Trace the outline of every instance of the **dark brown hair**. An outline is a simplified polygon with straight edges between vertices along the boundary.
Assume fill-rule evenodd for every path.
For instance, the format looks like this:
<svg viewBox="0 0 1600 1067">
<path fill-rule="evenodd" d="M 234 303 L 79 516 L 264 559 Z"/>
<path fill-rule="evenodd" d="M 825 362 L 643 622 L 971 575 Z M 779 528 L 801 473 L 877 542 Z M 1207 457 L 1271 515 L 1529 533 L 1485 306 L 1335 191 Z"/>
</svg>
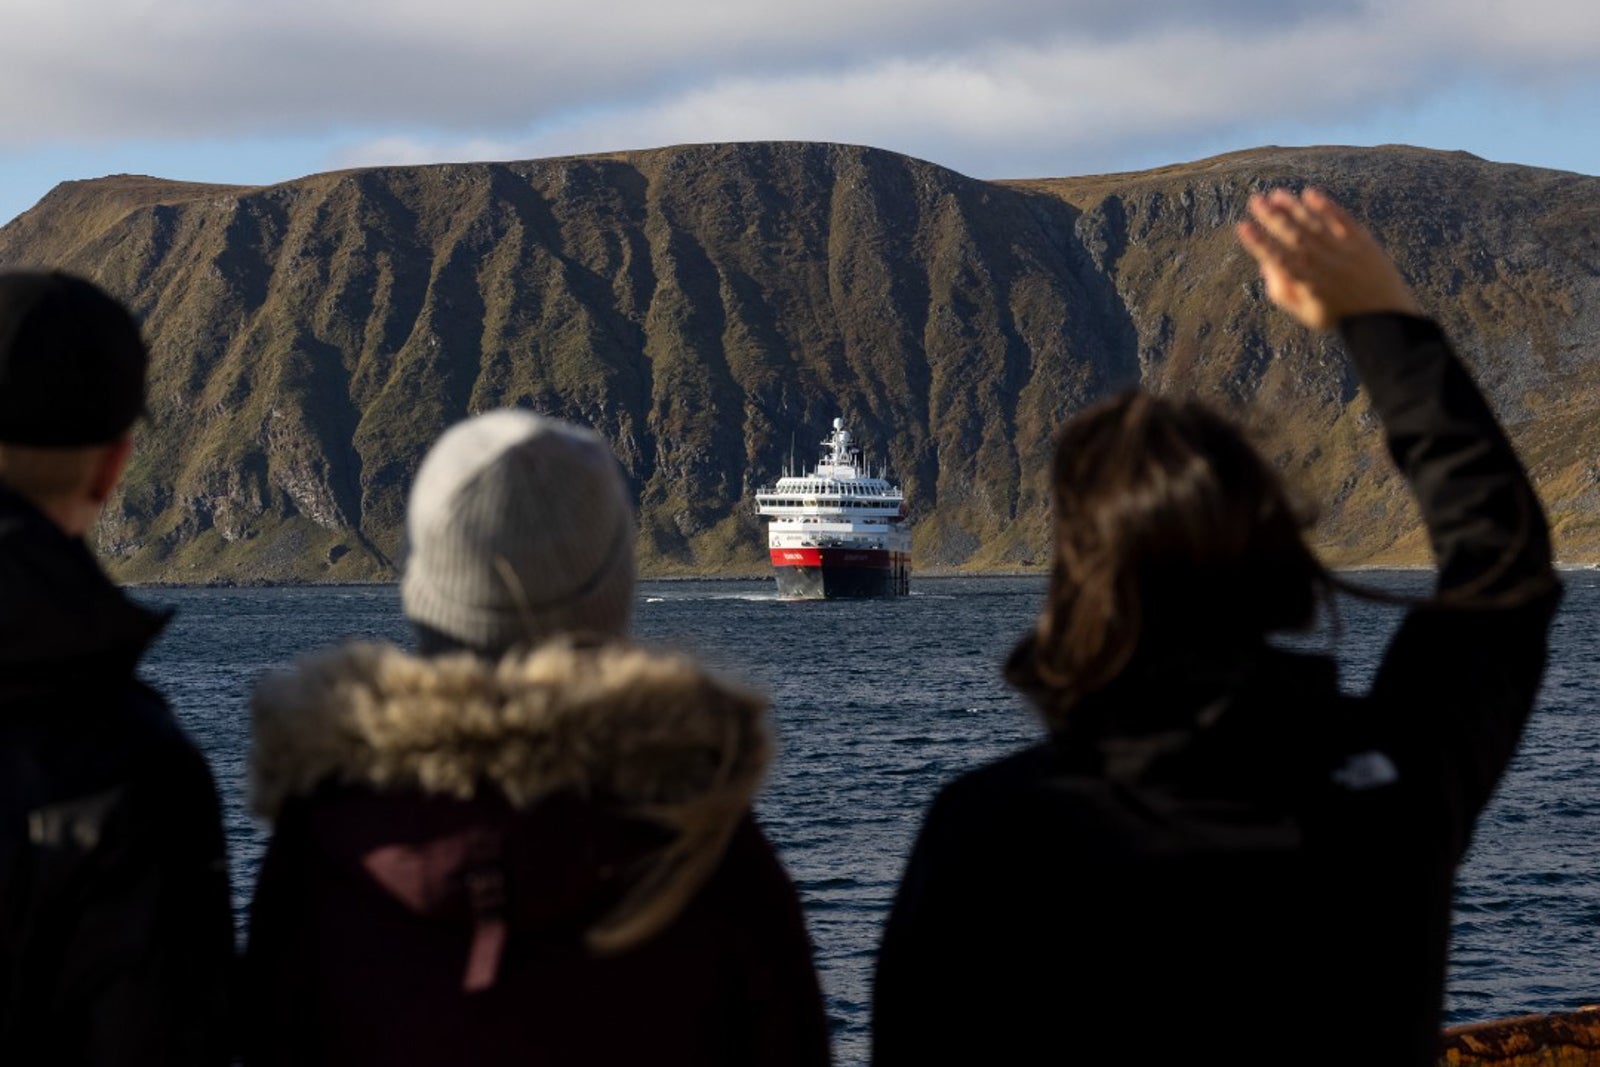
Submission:
<svg viewBox="0 0 1600 1067">
<path fill-rule="evenodd" d="M 1013 657 L 1007 673 L 1020 687 L 1045 693 L 1057 713 L 1115 681 L 1137 663 L 1155 668 L 1176 658 L 1228 654 L 1257 645 L 1268 632 L 1310 627 L 1331 578 L 1304 542 L 1302 516 L 1296 514 L 1280 478 L 1231 422 L 1197 401 L 1166 399 L 1133 389 L 1113 396 L 1077 414 L 1060 432 L 1052 478 L 1054 530 L 1053 567 L 1047 602 L 1035 629 Z"/>
</svg>

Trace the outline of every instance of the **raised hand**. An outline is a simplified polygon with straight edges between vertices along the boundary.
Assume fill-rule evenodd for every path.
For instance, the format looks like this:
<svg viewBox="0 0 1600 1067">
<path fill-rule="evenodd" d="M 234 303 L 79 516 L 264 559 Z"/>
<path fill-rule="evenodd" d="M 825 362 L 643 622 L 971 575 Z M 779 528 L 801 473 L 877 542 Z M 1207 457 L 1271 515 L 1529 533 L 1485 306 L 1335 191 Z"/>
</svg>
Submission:
<svg viewBox="0 0 1600 1067">
<path fill-rule="evenodd" d="M 1251 217 L 1236 227 L 1241 242 L 1258 263 L 1270 300 L 1311 329 L 1330 330 L 1344 317 L 1373 312 L 1421 313 L 1418 302 L 1393 261 L 1368 230 L 1317 188 L 1299 195 L 1278 187 L 1263 195 L 1252 195 L 1247 206 Z"/>
</svg>

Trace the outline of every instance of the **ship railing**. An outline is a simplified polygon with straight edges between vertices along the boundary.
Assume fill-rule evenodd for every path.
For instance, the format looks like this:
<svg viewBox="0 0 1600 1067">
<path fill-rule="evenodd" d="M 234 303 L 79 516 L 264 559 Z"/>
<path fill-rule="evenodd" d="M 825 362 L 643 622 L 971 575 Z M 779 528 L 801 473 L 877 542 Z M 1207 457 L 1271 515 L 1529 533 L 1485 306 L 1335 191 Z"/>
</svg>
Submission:
<svg viewBox="0 0 1600 1067">
<path fill-rule="evenodd" d="M 807 500 L 868 500 L 898 503 L 904 500 L 904 491 L 896 490 L 858 494 L 834 492 L 824 492 L 789 490 L 781 490 L 768 486 L 762 486 L 755 491 L 755 496 L 779 497 L 794 501 Z"/>
<path fill-rule="evenodd" d="M 809 498 L 803 502 L 758 502 L 757 507 L 762 510 L 831 510 L 844 512 L 873 511 L 884 514 L 893 514 L 899 510 L 902 504 L 895 502 L 863 501 L 853 499 L 837 500 Z"/>
<path fill-rule="evenodd" d="M 775 484 L 765 484 L 755 488 L 754 493 L 758 495 L 807 496 L 832 496 L 869 497 L 898 500 L 904 498 L 904 490 L 897 488 L 891 488 L 869 493 L 840 493 L 836 491 L 803 489 L 780 487 Z"/>
</svg>

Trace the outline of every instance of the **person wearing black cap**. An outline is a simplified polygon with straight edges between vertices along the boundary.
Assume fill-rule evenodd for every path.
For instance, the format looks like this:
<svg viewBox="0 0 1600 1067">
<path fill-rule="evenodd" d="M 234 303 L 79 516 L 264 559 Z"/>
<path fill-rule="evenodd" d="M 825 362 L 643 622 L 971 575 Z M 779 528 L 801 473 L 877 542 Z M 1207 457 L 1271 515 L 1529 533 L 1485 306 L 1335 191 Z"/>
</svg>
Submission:
<svg viewBox="0 0 1600 1067">
<path fill-rule="evenodd" d="M 228 1062 L 227 1006 L 234 947 L 220 807 L 211 773 L 158 694 L 136 677 L 137 663 L 166 621 L 127 599 L 104 575 L 84 540 L 120 479 L 131 452 L 131 428 L 144 409 L 146 350 L 132 316 L 120 303 L 87 281 L 61 273 L 0 272 L 0 1060 L 32 1064 L 207 1064 Z"/>
</svg>

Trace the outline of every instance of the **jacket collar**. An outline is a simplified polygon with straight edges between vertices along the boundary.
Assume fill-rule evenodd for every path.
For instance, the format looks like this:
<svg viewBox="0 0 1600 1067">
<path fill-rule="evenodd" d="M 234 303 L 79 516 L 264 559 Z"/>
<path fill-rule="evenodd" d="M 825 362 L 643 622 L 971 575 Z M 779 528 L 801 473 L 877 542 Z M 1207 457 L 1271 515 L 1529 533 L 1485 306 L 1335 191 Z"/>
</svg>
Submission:
<svg viewBox="0 0 1600 1067">
<path fill-rule="evenodd" d="M 491 662 L 463 652 L 424 658 L 384 644 L 357 643 L 317 655 L 261 682 L 252 703 L 254 737 L 250 765 L 253 804 L 258 812 L 272 819 L 290 797 L 306 796 L 328 783 L 355 784 L 466 799 L 488 786 L 519 808 L 566 789 L 649 810 L 684 810 L 703 804 L 741 808 L 755 792 L 770 758 L 772 745 L 762 697 L 710 675 L 686 657 L 656 653 L 619 642 L 590 648 L 555 642 Z"/>
<path fill-rule="evenodd" d="M 1131 784 L 1164 784 L 1182 790 L 1191 787 L 1219 795 L 1281 794 L 1299 787 L 1308 761 L 1316 758 L 1317 740 L 1330 726 L 1327 700 L 1337 692 L 1336 668 L 1330 659 L 1260 644 L 1229 657 L 1200 656 L 1136 670 L 1064 711 L 1051 707 L 1046 691 L 1028 693 L 1050 726 L 1055 747 L 1068 766 L 1083 773 Z"/>
<path fill-rule="evenodd" d="M 19 494 L 0 485 L 0 679 L 0 690 L 37 675 L 52 677 L 56 684 L 78 678 L 68 665 L 85 665 L 94 680 L 104 679 L 106 671 L 131 674 L 144 651 L 163 629 L 169 616 L 148 611 L 131 601 L 107 578 L 82 538 L 67 537 L 50 519 Z"/>
</svg>

